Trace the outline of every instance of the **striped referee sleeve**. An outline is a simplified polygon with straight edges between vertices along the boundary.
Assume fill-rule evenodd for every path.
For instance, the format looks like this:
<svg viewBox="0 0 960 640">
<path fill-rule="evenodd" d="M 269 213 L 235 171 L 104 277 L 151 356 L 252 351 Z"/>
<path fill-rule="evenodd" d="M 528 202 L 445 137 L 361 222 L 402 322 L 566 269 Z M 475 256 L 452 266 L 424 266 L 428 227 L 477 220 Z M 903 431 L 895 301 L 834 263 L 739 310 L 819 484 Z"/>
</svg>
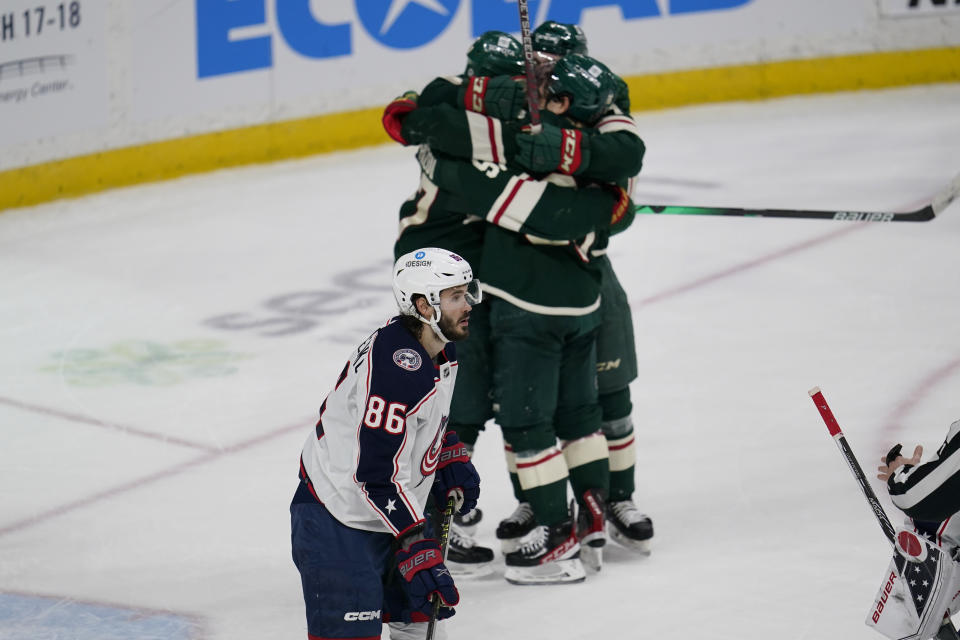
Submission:
<svg viewBox="0 0 960 640">
<path fill-rule="evenodd" d="M 951 425 L 946 438 L 933 459 L 917 466 L 907 465 L 897 470 L 888 480 L 888 489 L 894 505 L 916 520 L 936 522 L 943 521 L 960 510 L 960 434 L 960 419 Z"/>
</svg>

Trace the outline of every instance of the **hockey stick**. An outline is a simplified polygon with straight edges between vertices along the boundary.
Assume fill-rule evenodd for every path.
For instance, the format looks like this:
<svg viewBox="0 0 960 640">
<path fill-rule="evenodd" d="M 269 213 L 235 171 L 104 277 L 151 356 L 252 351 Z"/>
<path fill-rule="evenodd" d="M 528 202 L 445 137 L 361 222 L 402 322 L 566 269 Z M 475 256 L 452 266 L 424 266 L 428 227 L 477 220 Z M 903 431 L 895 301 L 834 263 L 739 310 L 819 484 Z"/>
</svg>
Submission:
<svg viewBox="0 0 960 640">
<path fill-rule="evenodd" d="M 440 540 L 441 555 L 445 561 L 449 538 L 449 534 L 455 503 L 455 498 L 451 496 L 448 499 L 446 507 L 443 513 L 443 520 L 441 525 Z M 432 599 L 432 610 L 430 619 L 427 627 L 426 640 L 433 640 L 436 623 L 438 618 L 441 601 L 439 595 L 435 594 Z"/>
<path fill-rule="evenodd" d="M 540 133 L 542 126 L 540 122 L 539 93 L 535 72 L 528 6 L 527 0 L 518 0 L 518 5 L 525 67 L 527 103 L 530 114 L 530 133 L 535 135 Z"/>
<path fill-rule="evenodd" d="M 824 219 L 851 221 L 886 222 L 906 221 L 911 222 L 922 222 L 931 220 L 949 206 L 960 194 L 960 173 L 947 186 L 932 199 L 931 203 L 917 210 L 903 213 L 881 212 L 839 211 L 793 209 L 754 209 L 730 207 L 711 207 L 656 205 L 638 205 L 635 209 L 636 214 L 698 215 L 754 217 Z"/>
<path fill-rule="evenodd" d="M 834 439 L 852 472 L 860 485 L 865 496 L 880 525 L 891 544 L 895 544 L 895 530 L 879 500 L 866 479 L 865 475 L 836 420 L 819 387 L 814 387 L 809 393 L 827 427 L 830 434 Z"/>
<path fill-rule="evenodd" d="M 896 546 L 896 532 L 886 513 L 869 484 L 866 477 L 836 420 L 819 387 L 813 387 L 809 393 L 830 433 L 836 442 L 858 482 L 879 523 L 890 543 Z M 936 635 L 936 640 L 960 640 L 957 631 L 948 615 L 945 615 Z M 918 563 L 918 567 L 925 575 L 927 579 L 933 581 L 934 577 L 925 563 Z"/>
</svg>

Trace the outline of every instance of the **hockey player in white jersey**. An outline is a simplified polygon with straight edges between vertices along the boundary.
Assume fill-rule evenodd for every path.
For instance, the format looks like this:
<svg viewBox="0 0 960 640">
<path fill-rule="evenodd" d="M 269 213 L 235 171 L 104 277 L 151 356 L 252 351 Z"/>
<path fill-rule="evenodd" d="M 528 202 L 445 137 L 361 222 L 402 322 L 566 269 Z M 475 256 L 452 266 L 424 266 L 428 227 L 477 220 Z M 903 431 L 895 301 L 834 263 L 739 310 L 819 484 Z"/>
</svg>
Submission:
<svg viewBox="0 0 960 640">
<path fill-rule="evenodd" d="M 893 640 L 958 640 L 958 634 L 949 617 L 960 610 L 960 488 L 960 419 L 951 425 L 945 439 L 933 459 L 921 464 L 923 448 L 918 445 L 909 459 L 901 454 L 902 445 L 893 446 L 878 468 L 878 478 L 886 482 L 893 503 L 908 516 L 905 527 L 896 532 L 894 556 L 889 565 L 866 621 L 867 625 Z"/>
<path fill-rule="evenodd" d="M 441 505 L 453 495 L 462 514 L 474 509 L 479 495 L 479 477 L 456 433 L 446 431 L 457 366 L 454 343 L 468 337 L 471 306 L 480 301 L 480 290 L 469 263 L 458 255 L 442 249 L 426 248 L 401 256 L 394 268 L 393 287 L 400 314 L 368 337 L 352 353 L 320 409 L 319 421 L 309 434 L 301 454 L 300 481 L 291 505 L 292 557 L 301 575 L 309 639 L 380 637 L 383 622 L 389 623 L 393 640 L 425 638 L 434 593 L 441 599 L 440 619 L 451 616 L 460 596 L 423 514 L 430 494 Z"/>
</svg>

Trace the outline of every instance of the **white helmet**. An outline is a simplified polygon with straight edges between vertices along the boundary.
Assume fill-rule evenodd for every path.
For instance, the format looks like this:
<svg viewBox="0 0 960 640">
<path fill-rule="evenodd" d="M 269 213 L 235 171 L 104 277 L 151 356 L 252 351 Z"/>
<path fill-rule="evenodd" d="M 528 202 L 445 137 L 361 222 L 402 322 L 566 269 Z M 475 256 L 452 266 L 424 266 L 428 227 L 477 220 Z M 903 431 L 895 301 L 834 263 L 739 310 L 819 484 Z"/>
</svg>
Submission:
<svg viewBox="0 0 960 640">
<path fill-rule="evenodd" d="M 398 259 L 394 266 L 393 291 L 401 314 L 416 317 L 430 326 L 443 342 L 449 341 L 443 334 L 438 325 L 440 318 L 440 294 L 442 290 L 466 284 L 467 288 L 466 298 L 469 304 L 474 305 L 481 301 L 481 294 L 478 282 L 474 279 L 471 267 L 467 261 L 455 253 L 439 248 L 423 248 L 403 255 Z M 412 299 L 415 294 L 423 295 L 434 310 L 434 317 L 428 320 L 418 313 Z"/>
</svg>

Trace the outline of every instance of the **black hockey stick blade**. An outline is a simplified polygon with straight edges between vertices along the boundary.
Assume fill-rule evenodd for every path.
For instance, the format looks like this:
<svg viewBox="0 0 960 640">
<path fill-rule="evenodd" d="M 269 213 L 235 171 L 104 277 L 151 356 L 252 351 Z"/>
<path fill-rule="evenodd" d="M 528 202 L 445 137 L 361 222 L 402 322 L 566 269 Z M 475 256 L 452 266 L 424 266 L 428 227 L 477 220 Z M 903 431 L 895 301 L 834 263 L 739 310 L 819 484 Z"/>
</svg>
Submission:
<svg viewBox="0 0 960 640">
<path fill-rule="evenodd" d="M 922 222 L 931 220 L 949 206 L 960 194 L 960 173 L 947 186 L 932 199 L 931 203 L 915 211 L 901 213 L 885 212 L 841 211 L 790 209 L 758 209 L 727 207 L 713 207 L 658 205 L 638 205 L 634 211 L 638 214 L 697 215 L 752 217 L 819 219 L 827 219 L 847 221 L 886 222 L 906 221 L 911 222 Z"/>
</svg>

